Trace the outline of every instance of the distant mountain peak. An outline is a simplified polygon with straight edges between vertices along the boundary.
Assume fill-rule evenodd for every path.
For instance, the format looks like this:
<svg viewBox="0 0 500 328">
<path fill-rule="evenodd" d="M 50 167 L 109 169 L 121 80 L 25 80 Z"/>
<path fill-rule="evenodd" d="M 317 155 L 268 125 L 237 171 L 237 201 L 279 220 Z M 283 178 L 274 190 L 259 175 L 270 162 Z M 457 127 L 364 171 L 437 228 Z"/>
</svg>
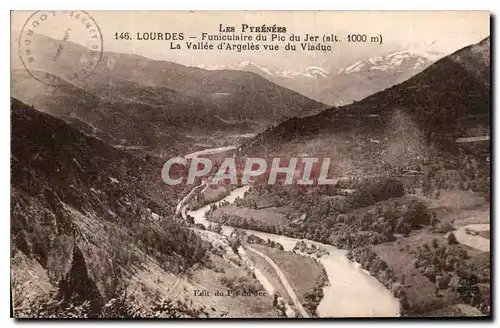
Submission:
<svg viewBox="0 0 500 328">
<path fill-rule="evenodd" d="M 232 65 L 207 65 L 201 64 L 196 67 L 208 70 L 231 70 L 246 71 L 255 73 L 267 78 L 278 77 L 290 79 L 297 79 L 301 78 L 312 79 L 317 79 L 326 78 L 330 74 L 329 71 L 321 67 L 315 66 L 291 70 L 287 69 L 274 69 L 263 66 L 251 61 L 246 60 Z"/>
<path fill-rule="evenodd" d="M 243 61 L 239 63 L 233 68 L 228 68 L 230 69 L 234 69 L 238 70 L 247 71 L 247 70 L 251 72 L 258 73 L 259 70 L 266 74 L 270 75 L 274 75 L 271 71 L 270 69 L 261 66 L 253 62 L 249 61 Z"/>
<path fill-rule="evenodd" d="M 364 71 L 371 71 L 375 70 L 380 71 L 385 71 L 393 69 L 397 69 L 405 65 L 405 69 L 409 69 L 420 70 L 428 66 L 443 56 L 444 55 L 417 49 L 410 49 L 406 50 L 400 51 L 386 55 L 368 58 L 357 62 L 345 68 L 339 69 L 338 74 L 347 74 Z"/>
<path fill-rule="evenodd" d="M 315 79 L 326 78 L 330 73 L 326 69 L 316 66 L 313 66 L 305 68 L 296 70 L 292 70 L 280 71 L 278 75 L 289 78 L 304 78 Z"/>
<path fill-rule="evenodd" d="M 427 65 L 418 72 L 410 72 L 410 68 L 419 63 L 438 58 L 437 54 L 423 54 L 418 51 L 402 51 L 384 56 L 376 57 L 357 62 L 343 70 L 344 74 L 336 80 L 337 84 L 325 85 L 325 94 L 331 96 L 333 90 L 340 90 L 339 95 L 344 95 L 353 89 L 352 100 L 362 95 L 358 92 L 360 81 L 371 83 L 372 87 L 364 98 L 347 104 L 342 107 L 334 107 L 323 111 L 315 115 L 284 121 L 279 125 L 265 131 L 242 147 L 247 153 L 261 147 L 280 151 L 289 148 L 289 142 L 293 143 L 293 149 L 307 149 L 309 143 L 317 141 L 322 146 L 314 146 L 323 151 L 331 146 L 330 142 L 336 138 L 343 140 L 349 135 L 366 138 L 370 134 L 379 138 L 388 134 L 395 144 L 412 143 L 414 138 L 420 140 L 416 147 L 426 144 L 448 152 L 458 154 L 458 149 L 451 146 L 458 136 L 484 136 L 490 134 L 491 103 L 490 98 L 490 43 L 488 38 L 477 44 L 470 45 Z M 414 131 L 407 135 L 417 135 L 403 141 L 391 134 L 395 128 L 404 127 L 405 131 Z M 384 74 L 367 68 L 385 65 L 389 68 Z M 388 78 L 392 81 L 403 80 L 389 87 L 381 88 L 381 84 L 387 86 Z M 373 156 L 383 155 L 374 148 Z M 388 66 L 391 63 L 404 69 L 398 72 L 398 67 Z M 371 78 L 362 80 L 366 75 Z"/>
</svg>

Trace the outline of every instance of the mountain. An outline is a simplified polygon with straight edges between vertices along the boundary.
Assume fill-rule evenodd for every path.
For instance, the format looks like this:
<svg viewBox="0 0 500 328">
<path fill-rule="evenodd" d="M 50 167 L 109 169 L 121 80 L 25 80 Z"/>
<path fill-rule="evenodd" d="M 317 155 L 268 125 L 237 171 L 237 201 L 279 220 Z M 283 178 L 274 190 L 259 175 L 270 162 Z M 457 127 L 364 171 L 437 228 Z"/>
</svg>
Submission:
<svg viewBox="0 0 500 328">
<path fill-rule="evenodd" d="M 395 152 L 409 160 L 412 156 L 417 161 L 418 154 L 432 144 L 445 150 L 452 151 L 455 139 L 464 136 L 490 135 L 490 37 L 477 44 L 469 46 L 439 60 L 420 73 L 404 82 L 372 95 L 360 101 L 341 107 L 333 107 L 318 114 L 303 118 L 293 118 L 265 131 L 242 147 L 247 151 L 294 152 L 294 150 L 302 152 L 317 151 L 329 154 L 342 152 L 346 157 L 360 156 L 365 163 L 369 162 L 374 167 L 374 161 Z M 370 146 L 377 149 L 376 158 L 366 159 L 374 153 L 369 151 Z M 362 62 L 358 67 L 364 66 Z"/>
<path fill-rule="evenodd" d="M 54 116 L 41 112 L 15 99 L 11 99 L 11 269 L 12 310 L 15 318 L 133 318 L 144 317 L 165 318 L 222 316 L 227 315 L 236 317 L 275 316 L 270 295 L 254 297 L 225 297 L 211 301 L 193 296 L 200 285 L 215 290 L 223 290 L 222 278 L 233 275 L 253 284 L 258 284 L 257 280 L 249 276 L 246 265 L 235 266 L 230 260 L 235 254 L 227 251 L 230 247 L 227 240 L 220 236 L 215 248 L 208 236 L 174 214 L 177 198 L 188 190 L 189 186 L 166 186 L 159 177 L 162 161 L 152 156 L 135 156 L 116 149 L 97 139 L 85 135 Z"/>
<path fill-rule="evenodd" d="M 280 121 L 288 117 L 311 114 L 326 107 L 324 105 L 271 82 L 256 74 L 239 71 L 209 71 L 165 61 L 158 61 L 135 55 L 105 52 L 95 70 L 88 78 L 65 81 L 67 73 L 73 69 L 75 55 L 83 51 L 82 46 L 69 42 L 64 42 L 64 49 L 66 56 L 61 56 L 56 65 L 47 60 L 33 68 L 41 71 L 48 70 L 63 80 L 63 90 L 55 91 L 57 99 L 51 100 L 52 94 L 45 87 L 37 85 L 38 81 L 29 81 L 29 75 L 24 79 L 22 73 L 15 72 L 12 82 L 13 95 L 26 102 L 33 102 L 43 110 L 59 110 L 80 104 L 80 98 L 74 95 L 83 92 L 87 94 L 85 107 L 92 106 L 89 102 L 102 104 L 109 109 L 100 113 L 106 116 L 108 112 L 122 111 L 121 107 L 130 105 L 129 120 L 136 123 L 136 129 L 149 129 L 143 123 L 151 124 L 150 120 L 163 121 L 168 117 L 174 122 L 173 126 L 189 132 L 196 128 L 203 131 L 214 131 L 228 129 L 239 130 L 247 126 L 246 132 L 256 132 L 261 128 Z M 32 48 L 39 58 L 52 58 L 50 54 L 58 47 L 59 41 L 38 34 L 32 41 Z M 235 125 L 225 126 L 222 121 L 216 121 L 216 116 Z M 13 62 L 12 68 L 20 67 L 19 63 Z M 127 125 L 127 129 L 134 128 Z"/>
<path fill-rule="evenodd" d="M 350 74 L 363 71 L 387 71 L 389 70 L 401 73 L 408 71 L 422 70 L 440 57 L 438 54 L 432 54 L 425 52 L 408 50 L 394 53 L 384 56 L 380 56 L 371 58 L 357 62 L 344 69 L 340 69 L 338 73 Z"/>
<path fill-rule="evenodd" d="M 320 67 L 312 66 L 303 69 L 295 70 L 286 70 L 280 71 L 276 73 L 277 76 L 281 76 L 285 78 L 298 79 L 313 79 L 317 80 L 327 78 L 330 73 L 325 69 Z"/>
<path fill-rule="evenodd" d="M 233 66 L 224 66 L 220 65 L 205 68 L 215 70 L 228 69 L 252 72 L 260 75 L 273 82 L 298 92 L 318 101 L 333 105 L 340 105 L 360 100 L 367 96 L 391 86 L 402 82 L 421 71 L 441 57 L 441 55 L 423 51 L 405 50 L 358 61 L 346 67 L 334 71 L 330 71 L 324 68 L 315 66 L 290 70 L 272 69 L 260 66 L 254 62 L 245 61 Z"/>
<path fill-rule="evenodd" d="M 190 131 L 198 124 L 202 126 L 206 124 L 214 128 L 219 128 L 223 130 L 238 128 L 233 124 L 225 123 L 213 117 L 207 116 L 190 118 L 172 113 L 179 105 L 183 104 L 186 111 L 190 108 L 205 108 L 200 104 L 196 105 L 178 97 L 174 100 L 165 99 L 162 107 L 138 101 L 117 98 L 113 99 L 106 99 L 91 92 L 61 79 L 57 86 L 51 86 L 40 82 L 32 78 L 26 70 L 15 70 L 11 72 L 12 90 L 12 96 L 21 98 L 25 102 L 50 114 L 63 119 L 70 125 L 87 134 L 98 138 L 112 145 L 127 145 L 142 146 L 146 148 L 153 148 L 171 153 L 185 152 L 189 141 L 181 132 Z M 122 84 L 122 91 L 129 90 L 129 98 L 134 97 L 134 93 L 140 92 L 138 88 L 131 87 L 127 88 Z"/>
<path fill-rule="evenodd" d="M 357 62 L 345 68 L 341 69 L 335 74 L 328 77 L 328 81 L 324 82 L 318 91 L 317 99 L 323 99 L 325 102 L 337 105 L 347 104 L 353 101 L 358 101 L 372 94 L 404 81 L 421 71 L 440 58 L 440 55 L 408 50 L 371 58 Z"/>
<path fill-rule="evenodd" d="M 150 257 L 155 262 L 177 265 L 195 262 L 203 261 L 204 250 L 187 250 L 185 239 L 197 240 L 203 246 L 202 241 L 179 221 L 171 219 L 160 222 L 154 220 L 171 216 L 176 192 L 168 193 L 158 180 L 146 178 L 157 172 L 160 162 L 148 161 L 124 153 L 96 139 L 85 136 L 59 119 L 36 110 L 15 99 L 11 99 L 11 138 L 11 233 L 13 261 L 12 272 L 22 271 L 29 267 L 37 276 L 31 277 L 40 288 L 34 287 L 25 296 L 29 299 L 36 292 L 41 293 L 39 301 L 52 297 L 65 307 L 69 304 L 82 305 L 85 301 L 89 302 L 89 314 L 94 316 L 101 307 L 119 292 L 118 279 L 134 273 L 134 266 Z M 174 244 L 155 245 L 146 239 L 147 235 L 165 238 Z"/>
<path fill-rule="evenodd" d="M 313 66 L 302 69 L 293 70 L 289 70 L 271 69 L 264 67 L 250 61 L 243 61 L 235 65 L 213 65 L 215 66 L 199 65 L 196 67 L 200 68 L 205 69 L 213 71 L 222 70 L 236 70 L 250 72 L 258 74 L 268 79 L 272 79 L 273 77 L 292 78 L 290 79 L 299 78 L 306 78 L 313 79 L 322 78 L 326 77 L 329 73 L 327 70 L 320 67 Z"/>
</svg>

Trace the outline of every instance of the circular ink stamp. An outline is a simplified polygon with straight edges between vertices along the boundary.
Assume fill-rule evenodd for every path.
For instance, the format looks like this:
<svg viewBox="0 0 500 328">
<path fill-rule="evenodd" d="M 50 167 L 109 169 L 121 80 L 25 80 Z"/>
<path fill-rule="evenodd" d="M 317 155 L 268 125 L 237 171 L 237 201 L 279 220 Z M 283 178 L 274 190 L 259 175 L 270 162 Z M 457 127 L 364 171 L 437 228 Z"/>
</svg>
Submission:
<svg viewBox="0 0 500 328">
<path fill-rule="evenodd" d="M 93 73 L 101 60 L 103 53 L 103 41 L 102 34 L 95 20 L 85 11 L 73 10 L 75 11 L 38 11 L 32 14 L 23 26 L 19 40 L 19 55 L 24 67 L 31 76 L 40 82 L 54 86 L 62 85 L 68 82 L 76 83 L 85 79 Z"/>
</svg>

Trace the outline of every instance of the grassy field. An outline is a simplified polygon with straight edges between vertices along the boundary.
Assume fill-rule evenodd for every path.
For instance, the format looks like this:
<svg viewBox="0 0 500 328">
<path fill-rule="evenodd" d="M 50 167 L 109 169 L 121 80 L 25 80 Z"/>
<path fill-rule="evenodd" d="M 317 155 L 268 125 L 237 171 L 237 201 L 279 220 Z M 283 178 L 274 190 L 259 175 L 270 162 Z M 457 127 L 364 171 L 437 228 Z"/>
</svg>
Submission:
<svg viewBox="0 0 500 328">
<path fill-rule="evenodd" d="M 238 207 L 233 204 L 217 209 L 214 213 L 215 216 L 225 213 L 230 215 L 234 215 L 246 218 L 248 220 L 252 219 L 256 221 L 260 221 L 265 223 L 269 225 L 285 225 L 287 221 L 286 220 L 284 214 L 277 211 L 275 207 L 271 207 L 262 209 L 252 209 L 244 207 Z"/>
<path fill-rule="evenodd" d="M 219 185 L 210 185 L 205 191 L 202 195 L 203 199 L 207 202 L 214 202 L 219 200 L 228 195 L 231 189 L 227 186 Z"/>
<path fill-rule="evenodd" d="M 483 316 L 483 314 L 476 308 L 469 305 L 463 304 L 457 304 L 455 305 L 447 306 L 428 313 L 428 317 L 453 317 L 468 316 L 472 317 L 477 316 Z"/>
<path fill-rule="evenodd" d="M 443 309 L 442 314 L 452 315 L 461 309 L 467 311 L 458 306 L 457 294 L 453 288 L 441 290 L 438 296 L 435 292 L 435 285 L 417 269 L 413 266 L 414 257 L 409 251 L 426 243 L 430 245 L 433 239 L 437 239 L 440 244 L 445 243 L 444 234 L 432 232 L 426 228 L 412 232 L 407 238 L 400 236 L 396 242 L 385 243 L 374 246 L 374 250 L 394 271 L 400 282 L 404 275 L 404 284 L 411 307 L 411 315 L 426 315 L 439 314 L 438 309 Z M 455 227 L 473 223 L 489 223 L 489 205 L 483 197 L 477 193 L 454 190 L 443 190 L 442 195 L 439 199 L 429 198 L 417 193 L 417 197 L 428 205 L 430 210 L 436 212 L 438 220 L 454 222 Z M 463 245 L 455 245 L 454 247 L 464 249 L 469 257 L 467 263 L 473 263 L 476 268 L 489 268 L 489 253 L 485 253 Z M 481 232 L 482 236 L 489 238 L 489 232 Z"/>
<path fill-rule="evenodd" d="M 469 253 L 470 257 L 467 261 L 468 261 L 468 264 L 471 264 L 478 270 L 490 269 L 491 266 L 490 259 L 491 252 L 483 252 L 475 251 L 474 253 L 470 251 L 471 250 L 470 248 L 468 253 Z"/>
<path fill-rule="evenodd" d="M 442 296 L 437 296 L 435 292 L 435 284 L 426 277 L 414 266 L 413 262 L 415 259 L 413 255 L 409 253 L 409 250 L 425 243 L 429 243 L 435 238 L 439 238 L 443 240 L 442 235 L 420 232 L 411 234 L 409 238 L 399 238 L 399 246 L 392 242 L 375 245 L 373 248 L 379 257 L 387 263 L 388 267 L 392 269 L 398 281 L 404 281 L 405 288 L 408 299 L 411 305 L 411 311 L 410 316 L 414 315 L 419 316 L 427 315 L 428 311 L 453 304 L 456 297 L 456 292 L 449 290 L 440 292 Z"/>
<path fill-rule="evenodd" d="M 423 196 L 419 191 L 416 196 L 417 197 L 428 205 L 429 209 L 434 211 L 437 215 L 438 219 L 453 221 L 456 227 L 469 224 L 486 223 L 490 223 L 490 203 L 481 193 L 458 190 L 441 190 L 441 196 L 437 199 Z"/>
<path fill-rule="evenodd" d="M 305 305 L 307 302 L 305 295 L 316 287 L 323 286 L 327 278 L 323 267 L 312 259 L 308 257 L 288 252 L 281 251 L 277 249 L 255 244 L 251 246 L 270 257 L 282 271 L 294 290 L 303 306 L 307 309 Z"/>
<path fill-rule="evenodd" d="M 410 236 L 405 238 L 400 237 L 397 242 L 392 242 L 375 245 L 373 248 L 377 255 L 381 257 L 393 271 L 399 282 L 404 281 L 405 288 L 411 307 L 410 316 L 428 316 L 437 309 L 444 309 L 457 303 L 457 294 L 454 288 L 450 288 L 446 290 L 441 290 L 437 295 L 435 284 L 422 274 L 414 265 L 415 257 L 409 251 L 425 244 L 431 245 L 433 239 L 437 239 L 440 244 L 447 244 L 442 234 L 429 232 L 428 230 L 413 231 Z M 464 249 L 469 257 L 467 261 L 468 264 L 473 263 L 476 268 L 489 268 L 490 264 L 489 253 L 485 253 L 463 245 L 454 245 L 453 248 L 460 248 Z M 456 312 L 451 310 L 450 314 Z"/>
<path fill-rule="evenodd" d="M 275 270 L 267 261 L 257 254 L 250 250 L 246 249 L 247 254 L 252 263 L 261 271 L 273 286 L 280 295 L 287 303 L 292 304 L 291 300 Z M 252 248 L 256 245 L 252 244 Z"/>
<path fill-rule="evenodd" d="M 450 216 L 455 222 L 455 226 L 460 226 L 472 224 L 490 223 L 490 218 L 491 214 L 490 209 L 490 203 L 481 205 L 476 208 L 468 210 L 455 211 L 454 210 Z"/>
<path fill-rule="evenodd" d="M 441 189 L 439 199 L 432 198 L 423 196 L 419 191 L 416 196 L 423 200 L 427 202 L 431 208 L 439 208 L 443 207 L 458 210 L 468 210 L 476 208 L 481 205 L 486 204 L 486 199 L 480 193 L 468 191 L 461 190 Z"/>
</svg>

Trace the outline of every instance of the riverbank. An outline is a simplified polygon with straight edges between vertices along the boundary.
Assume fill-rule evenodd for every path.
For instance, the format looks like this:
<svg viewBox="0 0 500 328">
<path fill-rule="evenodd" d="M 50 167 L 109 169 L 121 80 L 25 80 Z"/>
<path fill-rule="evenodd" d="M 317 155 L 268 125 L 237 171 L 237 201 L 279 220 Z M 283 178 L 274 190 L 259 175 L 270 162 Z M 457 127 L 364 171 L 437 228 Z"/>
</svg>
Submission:
<svg viewBox="0 0 500 328">
<path fill-rule="evenodd" d="M 306 256 L 291 252 L 283 251 L 277 248 L 256 244 L 252 244 L 247 247 L 251 247 L 264 254 L 273 261 L 290 283 L 300 303 L 310 316 L 317 317 L 316 310 L 323 297 L 323 289 L 328 281 L 325 270 L 318 260 L 312 257 Z"/>
<path fill-rule="evenodd" d="M 296 239 L 284 236 L 249 230 L 243 230 L 248 234 L 254 234 L 264 239 L 270 239 L 283 245 L 286 251 L 292 251 L 298 241 L 303 241 L 309 244 L 314 244 L 327 250 L 329 254 L 320 258 L 320 262 L 325 269 L 328 279 L 328 286 L 324 287 L 323 292 L 324 296 L 317 309 L 318 317 L 395 317 L 399 315 L 399 301 L 378 281 L 345 257 L 346 252 L 329 245 L 320 243 L 305 239 Z M 187 212 L 188 216 L 194 217 L 194 221 L 207 227 L 212 223 L 206 219 L 205 214 L 210 208 L 210 204 L 199 209 Z M 234 190 L 226 197 L 216 204 L 223 202 L 233 203 L 238 197 L 242 198 L 245 193 L 251 187 L 245 186 Z M 222 225 L 222 233 L 228 237 L 235 228 Z"/>
</svg>

